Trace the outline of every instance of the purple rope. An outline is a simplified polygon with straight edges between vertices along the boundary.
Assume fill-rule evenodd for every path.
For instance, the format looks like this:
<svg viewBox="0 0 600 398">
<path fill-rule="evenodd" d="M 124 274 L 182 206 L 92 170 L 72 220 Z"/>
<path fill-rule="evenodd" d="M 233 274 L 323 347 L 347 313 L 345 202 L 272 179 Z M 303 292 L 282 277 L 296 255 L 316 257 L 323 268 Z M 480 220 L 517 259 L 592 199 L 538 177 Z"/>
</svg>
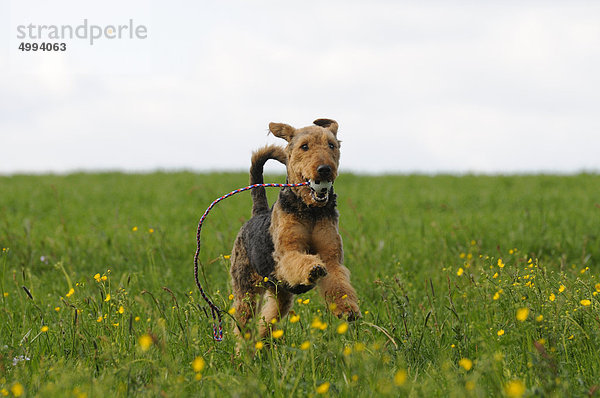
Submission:
<svg viewBox="0 0 600 398">
<path fill-rule="evenodd" d="M 275 183 L 261 184 L 256 184 L 237 189 L 222 196 L 213 201 L 203 214 L 198 224 L 196 239 L 197 239 L 197 247 L 194 258 L 194 275 L 196 284 L 203 298 L 210 307 L 213 320 L 213 322 L 218 319 L 218 327 L 214 322 L 213 325 L 213 336 L 215 341 L 222 341 L 223 337 L 223 333 L 221 311 L 210 299 L 206 294 L 199 281 L 198 272 L 198 261 L 201 245 L 200 237 L 202 225 L 208 214 L 217 203 L 238 193 L 260 187 L 276 187 L 280 188 L 287 187 L 297 187 L 309 185 L 309 181 L 304 183 L 290 184 L 279 184 Z"/>
</svg>

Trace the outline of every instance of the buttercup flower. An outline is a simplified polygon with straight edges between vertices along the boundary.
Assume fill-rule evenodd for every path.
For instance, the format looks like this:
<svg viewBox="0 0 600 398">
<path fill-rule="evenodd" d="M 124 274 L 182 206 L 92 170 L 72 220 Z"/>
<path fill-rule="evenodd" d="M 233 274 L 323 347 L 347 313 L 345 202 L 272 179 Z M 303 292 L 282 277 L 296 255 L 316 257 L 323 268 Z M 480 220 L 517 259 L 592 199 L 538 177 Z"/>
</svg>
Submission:
<svg viewBox="0 0 600 398">
<path fill-rule="evenodd" d="M 395 373 L 393 381 L 396 386 L 400 386 L 404 385 L 407 379 L 407 374 L 406 370 L 402 369 L 400 369 Z"/>
<path fill-rule="evenodd" d="M 317 387 L 316 392 L 319 394 L 324 394 L 328 392 L 330 386 L 330 382 L 326 382 Z"/>
<path fill-rule="evenodd" d="M 516 313 L 516 318 L 517 320 L 522 322 L 526 320 L 529 314 L 529 309 L 527 308 L 519 308 Z"/>
<path fill-rule="evenodd" d="M 147 351 L 152 345 L 153 344 L 153 340 L 151 336 L 147 334 L 144 334 L 138 338 L 138 342 L 140 346 L 143 351 Z"/>
<path fill-rule="evenodd" d="M 467 371 L 469 371 L 472 367 L 473 363 L 472 360 L 471 360 L 467 358 L 463 358 L 459 360 L 458 364 Z"/>
<path fill-rule="evenodd" d="M 284 333 L 283 330 L 279 329 L 274 331 L 273 330 L 272 336 L 277 339 L 282 337 Z"/>
<path fill-rule="evenodd" d="M 516 397 L 514 398 L 520 397 L 524 394 L 525 390 L 525 386 L 522 381 L 518 380 L 514 380 L 510 382 L 505 386 L 505 393 L 510 397 Z"/>
<path fill-rule="evenodd" d="M 202 371 L 205 367 L 205 361 L 202 357 L 198 356 L 192 362 L 192 367 L 195 373 L 196 372 L 197 373 Z"/>
</svg>

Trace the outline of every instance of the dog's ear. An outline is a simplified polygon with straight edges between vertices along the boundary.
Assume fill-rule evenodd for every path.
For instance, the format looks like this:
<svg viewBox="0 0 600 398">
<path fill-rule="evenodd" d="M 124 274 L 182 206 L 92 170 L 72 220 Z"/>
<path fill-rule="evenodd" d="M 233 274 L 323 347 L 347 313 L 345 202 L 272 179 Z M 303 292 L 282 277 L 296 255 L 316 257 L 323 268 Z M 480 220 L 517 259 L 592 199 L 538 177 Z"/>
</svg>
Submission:
<svg viewBox="0 0 600 398">
<path fill-rule="evenodd" d="M 292 126 L 282 123 L 277 123 L 271 122 L 273 123 L 269 123 L 269 129 L 271 133 L 277 137 L 282 138 L 289 142 L 294 136 L 296 130 Z"/>
<path fill-rule="evenodd" d="M 334 120 L 330 119 L 318 119 L 313 122 L 315 125 L 323 127 L 328 129 L 335 135 L 337 135 L 338 127 L 339 127 L 338 123 Z"/>
</svg>

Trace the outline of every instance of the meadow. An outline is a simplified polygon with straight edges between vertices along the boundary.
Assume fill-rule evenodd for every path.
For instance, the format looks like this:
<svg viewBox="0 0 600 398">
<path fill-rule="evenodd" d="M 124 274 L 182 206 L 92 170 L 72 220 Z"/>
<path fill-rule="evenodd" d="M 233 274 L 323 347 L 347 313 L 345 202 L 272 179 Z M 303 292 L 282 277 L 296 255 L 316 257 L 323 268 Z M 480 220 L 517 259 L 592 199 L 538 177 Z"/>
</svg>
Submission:
<svg viewBox="0 0 600 398">
<path fill-rule="evenodd" d="M 218 204 L 208 217 L 202 231 L 202 284 L 224 312 L 224 341 L 217 342 L 212 339 L 212 319 L 195 286 L 192 269 L 197 221 L 212 200 L 247 183 L 248 175 L 176 173 L 126 174 L 113 173 L 0 177 L 0 396 L 86 397 L 107 396 L 297 397 L 314 396 L 551 396 L 600 396 L 600 178 L 599 174 L 514 176 L 369 176 L 343 175 L 336 181 L 345 259 L 360 298 L 363 319 L 350 323 L 333 317 L 315 290 L 299 296 L 291 315 L 275 326 L 280 332 L 265 341 L 245 340 L 238 355 L 232 330 L 228 256 L 239 227 L 250 216 L 250 193 L 242 193 Z M 267 176 L 266 182 L 283 182 L 283 176 Z M 271 204 L 278 190 L 270 189 Z"/>
</svg>

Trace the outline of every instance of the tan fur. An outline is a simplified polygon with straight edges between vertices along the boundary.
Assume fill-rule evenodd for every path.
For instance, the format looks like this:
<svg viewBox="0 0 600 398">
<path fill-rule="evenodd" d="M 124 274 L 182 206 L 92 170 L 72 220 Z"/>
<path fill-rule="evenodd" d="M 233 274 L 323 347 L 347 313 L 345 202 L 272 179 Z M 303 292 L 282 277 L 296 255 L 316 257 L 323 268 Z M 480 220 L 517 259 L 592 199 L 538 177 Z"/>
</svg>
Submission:
<svg viewBox="0 0 600 398">
<path fill-rule="evenodd" d="M 337 218 L 307 219 L 283 210 L 279 201 L 274 204 L 271 216 L 270 232 L 273 240 L 276 278 L 291 285 L 308 285 L 315 282 L 332 312 L 339 317 L 346 316 L 351 320 L 361 316 L 356 293 L 350 282 L 350 272 L 343 264 L 344 259 L 342 241 L 338 231 Z M 269 146 L 254 153 L 253 159 L 265 158 L 267 151 L 287 166 L 287 178 L 289 183 L 299 183 L 310 179 L 319 180 L 318 166 L 325 165 L 331 167 L 331 181 L 336 178 L 340 155 L 340 143 L 337 139 L 338 122 L 327 119 L 317 119 L 314 126 L 297 129 L 283 123 L 271 123 L 268 128 L 276 136 L 289 142 L 283 153 Z M 231 269 L 236 311 L 235 316 L 239 328 L 245 330 L 248 323 L 259 309 L 260 297 L 265 301 L 260 309 L 259 336 L 263 337 L 272 329 L 268 326 L 272 319 L 279 320 L 287 315 L 293 304 L 293 294 L 284 290 L 277 291 L 269 290 L 261 283 L 261 278 L 249 263 L 241 233 L 236 240 L 231 259 Z M 308 186 L 291 189 L 307 205 L 313 207 L 325 206 L 315 200 Z M 326 275 L 315 281 L 310 281 L 311 273 L 317 266 L 326 269 Z M 308 145 L 308 150 L 301 149 L 303 145 Z"/>
</svg>

